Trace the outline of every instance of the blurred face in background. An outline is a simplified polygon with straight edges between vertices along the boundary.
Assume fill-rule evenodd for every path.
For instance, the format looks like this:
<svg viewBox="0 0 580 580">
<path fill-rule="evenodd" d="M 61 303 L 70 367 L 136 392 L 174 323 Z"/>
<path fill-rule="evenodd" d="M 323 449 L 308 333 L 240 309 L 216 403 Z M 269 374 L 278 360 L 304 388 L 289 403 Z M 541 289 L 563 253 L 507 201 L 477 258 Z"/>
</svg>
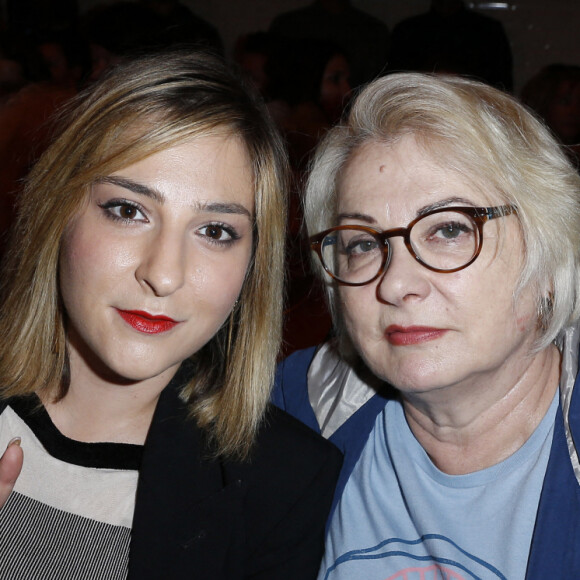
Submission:
<svg viewBox="0 0 580 580">
<path fill-rule="evenodd" d="M 545 117 L 548 124 L 564 144 L 571 145 L 580 142 L 580 82 L 566 80 L 561 82 L 555 94 L 546 111 Z"/>
<path fill-rule="evenodd" d="M 329 121 L 332 123 L 336 122 L 341 116 L 351 94 L 351 87 L 349 83 L 350 77 L 350 67 L 344 55 L 340 54 L 335 54 L 328 62 L 323 73 L 320 90 L 320 103 Z"/>
</svg>

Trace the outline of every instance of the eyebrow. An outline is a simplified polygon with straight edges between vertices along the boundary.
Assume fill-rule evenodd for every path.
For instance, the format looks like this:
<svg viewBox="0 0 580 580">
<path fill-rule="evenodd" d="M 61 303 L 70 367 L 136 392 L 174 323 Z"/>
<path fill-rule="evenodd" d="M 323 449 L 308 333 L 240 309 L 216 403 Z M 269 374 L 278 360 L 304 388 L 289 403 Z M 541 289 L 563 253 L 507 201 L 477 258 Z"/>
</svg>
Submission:
<svg viewBox="0 0 580 580">
<path fill-rule="evenodd" d="M 417 218 L 430 212 L 430 211 L 451 205 L 460 204 L 463 206 L 468 205 L 466 206 L 475 207 L 474 203 L 466 198 L 458 197 L 451 197 L 444 199 L 423 207 L 417 211 Z"/>
<path fill-rule="evenodd" d="M 97 183 L 108 183 L 128 190 L 133 192 L 150 198 L 160 203 L 164 203 L 165 199 L 164 195 L 156 189 L 124 177 L 116 176 L 106 176 L 97 180 Z"/>
<path fill-rule="evenodd" d="M 161 204 L 165 203 L 166 199 L 164 195 L 158 190 L 149 186 L 124 177 L 116 176 L 108 176 L 98 179 L 96 183 L 108 183 L 128 190 L 140 195 L 143 195 Z M 234 202 L 208 202 L 206 203 L 196 203 L 195 207 L 204 212 L 211 213 L 231 214 L 244 215 L 252 220 L 252 214 L 244 205 Z"/>
<path fill-rule="evenodd" d="M 475 207 L 472 201 L 461 197 L 450 197 L 419 208 L 416 213 L 416 217 L 420 217 L 430 212 L 431 211 L 439 208 L 457 204 L 466 205 L 471 207 Z M 341 213 L 336 217 L 339 223 L 346 220 L 355 220 L 365 222 L 369 224 L 378 224 L 377 220 L 368 214 L 358 213 Z"/>
<path fill-rule="evenodd" d="M 339 223 L 346 220 L 354 220 L 366 222 L 370 224 L 375 224 L 376 220 L 372 217 L 366 214 L 358 213 L 341 213 L 337 215 L 337 220 Z"/>
<path fill-rule="evenodd" d="M 202 211 L 213 213 L 231 214 L 235 214 L 244 215 L 251 219 L 252 219 L 252 215 L 250 211 L 243 205 L 238 203 L 232 202 L 212 202 L 210 203 L 198 204 Z"/>
</svg>

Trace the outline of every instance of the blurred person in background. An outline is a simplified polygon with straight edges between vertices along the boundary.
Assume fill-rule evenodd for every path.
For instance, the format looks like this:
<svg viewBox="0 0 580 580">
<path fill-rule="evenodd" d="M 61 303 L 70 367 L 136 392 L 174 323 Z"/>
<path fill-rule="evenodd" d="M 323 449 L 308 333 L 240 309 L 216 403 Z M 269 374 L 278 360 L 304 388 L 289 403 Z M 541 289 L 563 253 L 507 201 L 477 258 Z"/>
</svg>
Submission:
<svg viewBox="0 0 580 580">
<path fill-rule="evenodd" d="M 539 114 L 554 133 L 559 142 L 564 146 L 574 161 L 579 165 L 580 159 L 580 66 L 565 64 L 552 64 L 545 67 L 527 82 L 521 92 L 521 100 Z"/>
</svg>

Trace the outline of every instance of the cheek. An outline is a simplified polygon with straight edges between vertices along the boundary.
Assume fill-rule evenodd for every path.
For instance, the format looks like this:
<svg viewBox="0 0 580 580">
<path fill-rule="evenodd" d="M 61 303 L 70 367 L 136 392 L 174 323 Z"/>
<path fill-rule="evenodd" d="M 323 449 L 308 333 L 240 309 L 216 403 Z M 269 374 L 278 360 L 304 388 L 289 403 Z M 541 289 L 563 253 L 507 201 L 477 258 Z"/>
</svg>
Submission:
<svg viewBox="0 0 580 580">
<path fill-rule="evenodd" d="M 341 286 L 338 291 L 338 298 L 340 306 L 340 311 L 348 333 L 356 342 L 360 342 L 361 337 L 368 337 L 372 330 L 371 325 L 371 321 L 378 320 L 380 307 L 375 297 L 366 292 L 370 287 L 352 288 Z"/>
<path fill-rule="evenodd" d="M 93 293 L 98 293 L 98 289 L 94 287 L 93 272 L 97 266 L 93 260 L 93 256 L 88 247 L 78 243 L 71 235 L 63 245 L 60 257 L 59 272 L 59 279 L 60 291 L 64 308 L 74 326 L 78 326 L 79 322 L 83 321 L 89 311 L 85 305 L 85 300 L 90 301 Z M 86 266 L 91 264 L 92 268 Z"/>
<path fill-rule="evenodd" d="M 529 316 L 523 316 L 519 317 L 516 317 L 516 327 L 519 333 L 524 334 L 526 334 L 529 330 L 530 323 L 531 317 Z"/>
<path fill-rule="evenodd" d="M 534 299 L 530 292 L 525 292 L 515 300 L 514 315 L 517 331 L 523 334 L 532 332 L 534 333 L 539 329 L 540 323 Z"/>
<path fill-rule="evenodd" d="M 248 255 L 244 253 L 233 260 L 225 260 L 221 262 L 217 260 L 205 262 L 201 265 L 196 259 L 196 264 L 191 266 L 191 273 L 189 277 L 189 291 L 192 299 L 201 300 L 211 306 L 217 311 L 228 314 L 237 300 L 245 280 L 249 261 Z"/>
<path fill-rule="evenodd" d="M 81 273 L 84 278 L 103 279 L 114 277 L 116 272 L 123 272 L 128 269 L 136 267 L 143 252 L 139 240 L 130 236 L 114 236 L 109 232 L 103 233 L 101 226 L 96 226 L 91 219 L 79 219 L 77 223 L 65 234 L 60 255 L 61 271 L 67 270 L 74 277 L 81 277 Z"/>
<path fill-rule="evenodd" d="M 89 315 L 92 311 L 85 305 L 92 302 L 107 299 L 111 293 L 121 286 L 126 277 L 126 273 L 134 261 L 134 254 L 127 245 L 111 238 L 106 239 L 102 236 L 91 235 L 92 228 L 78 224 L 65 235 L 61 250 L 59 264 L 59 283 L 65 309 L 72 315 L 73 311 L 84 309 L 83 317 Z"/>
<path fill-rule="evenodd" d="M 77 227 L 66 234 L 62 245 L 59 262 L 59 274 L 61 290 L 63 296 L 72 295 L 77 291 L 77 286 L 79 282 L 85 279 L 84 272 L 84 265 L 88 263 L 93 263 L 89 245 L 83 242 L 82 236 L 77 235 Z"/>
</svg>

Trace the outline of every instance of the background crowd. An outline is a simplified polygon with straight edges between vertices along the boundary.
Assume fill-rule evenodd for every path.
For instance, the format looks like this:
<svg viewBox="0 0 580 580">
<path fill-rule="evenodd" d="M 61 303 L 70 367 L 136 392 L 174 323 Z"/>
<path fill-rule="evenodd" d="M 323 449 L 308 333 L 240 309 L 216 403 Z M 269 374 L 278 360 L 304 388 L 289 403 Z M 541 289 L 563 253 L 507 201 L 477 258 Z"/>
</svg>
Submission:
<svg viewBox="0 0 580 580">
<path fill-rule="evenodd" d="M 512 93 L 514 87 L 512 57 L 509 39 L 500 21 L 468 8 L 462 0 L 432 0 L 429 11 L 400 21 L 391 30 L 380 20 L 354 7 L 349 0 L 315 0 L 310 5 L 276 16 L 268 30 L 252 31 L 240 36 L 229 55 L 260 91 L 288 146 L 294 178 L 289 201 L 288 280 L 284 354 L 324 340 L 331 326 L 320 288 L 315 284 L 306 258 L 309 251 L 302 232 L 300 186 L 312 151 L 322 136 L 339 120 L 357 88 L 378 76 L 394 71 L 409 70 L 468 76 Z M 81 13 L 77 0 L 55 2 L 8 2 L 0 30 L 0 246 L 2 250 L 22 179 L 51 139 L 47 118 L 82 88 L 96 81 L 110 66 L 136 51 L 186 44 L 201 44 L 223 54 L 227 52 L 217 27 L 198 16 L 177 0 L 150 0 L 105 2 Z M 580 66 L 573 63 L 553 63 L 529 79 L 518 96 L 544 119 L 569 154 L 576 160 L 580 138 Z"/>
</svg>

